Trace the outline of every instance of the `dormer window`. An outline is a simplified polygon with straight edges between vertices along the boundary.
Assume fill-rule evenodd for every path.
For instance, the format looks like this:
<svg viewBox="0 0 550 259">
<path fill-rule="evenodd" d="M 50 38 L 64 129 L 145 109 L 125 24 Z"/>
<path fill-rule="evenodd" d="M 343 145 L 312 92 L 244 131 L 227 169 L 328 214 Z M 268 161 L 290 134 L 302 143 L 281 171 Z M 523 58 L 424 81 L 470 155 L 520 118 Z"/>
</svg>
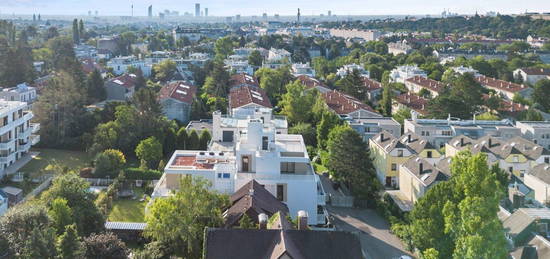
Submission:
<svg viewBox="0 0 550 259">
<path fill-rule="evenodd" d="M 403 150 L 398 150 L 397 153 L 398 158 L 399 157 L 403 157 Z"/>
</svg>

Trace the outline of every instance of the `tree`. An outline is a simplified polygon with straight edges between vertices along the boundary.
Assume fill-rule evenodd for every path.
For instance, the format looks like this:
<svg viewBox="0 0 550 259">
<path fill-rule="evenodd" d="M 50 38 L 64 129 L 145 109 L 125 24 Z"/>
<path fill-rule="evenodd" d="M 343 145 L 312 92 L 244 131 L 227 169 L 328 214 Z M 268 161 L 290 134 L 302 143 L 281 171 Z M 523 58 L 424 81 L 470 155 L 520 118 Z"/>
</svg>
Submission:
<svg viewBox="0 0 550 259">
<path fill-rule="evenodd" d="M 199 150 L 206 150 L 209 142 L 210 142 L 211 138 L 211 136 L 210 132 L 206 129 L 203 129 L 201 133 L 199 139 Z"/>
<path fill-rule="evenodd" d="M 405 107 L 398 110 L 394 113 L 392 117 L 398 122 L 402 125 L 404 125 L 404 121 L 411 118 L 411 111 L 410 109 Z"/>
<path fill-rule="evenodd" d="M 88 77 L 86 83 L 88 102 L 92 103 L 104 100 L 106 97 L 106 93 L 104 85 L 104 82 L 100 72 L 96 69 L 94 69 L 94 71 L 88 75 Z"/>
<path fill-rule="evenodd" d="M 522 111 L 518 117 L 518 120 L 527 121 L 543 121 L 544 119 L 541 113 L 530 107 L 528 110 L 524 111 Z"/>
<path fill-rule="evenodd" d="M 347 94 L 352 96 L 360 100 L 365 101 L 367 98 L 367 93 L 363 84 L 363 80 L 361 75 L 358 70 L 354 70 L 350 73 L 349 73 L 343 78 L 336 82 L 336 84 L 341 90 Z"/>
<path fill-rule="evenodd" d="M 186 146 L 188 136 L 187 131 L 185 127 L 182 127 L 178 130 L 176 140 L 176 145 L 177 149 L 179 149 L 183 150 L 187 149 Z"/>
<path fill-rule="evenodd" d="M 224 66 L 223 62 L 214 62 L 212 71 L 208 77 L 207 77 L 203 86 L 203 90 L 211 96 L 218 97 L 227 97 L 228 88 L 229 82 L 230 77 Z"/>
<path fill-rule="evenodd" d="M 0 236 L 5 239 L 8 244 L 10 254 L 15 255 L 27 255 L 22 258 L 52 258 L 55 253 L 54 247 L 55 237 L 55 231 L 52 227 L 52 223 L 48 215 L 47 210 L 44 206 L 37 203 L 27 202 L 16 206 L 7 211 L 0 219 Z"/>
<path fill-rule="evenodd" d="M 155 165 L 157 165 L 162 158 L 162 144 L 158 141 L 156 137 L 150 137 L 140 142 L 136 148 L 135 152 L 137 156 L 140 160 L 146 161 L 148 165 L 148 168 L 156 168 Z"/>
<path fill-rule="evenodd" d="M 256 228 L 254 221 L 247 215 L 249 214 L 244 213 L 239 221 L 239 227 L 242 229 L 255 229 L 255 226 Z"/>
<path fill-rule="evenodd" d="M 250 54 L 248 58 L 248 61 L 250 65 L 258 67 L 262 66 L 263 60 L 263 58 L 261 54 L 258 50 L 253 50 Z"/>
<path fill-rule="evenodd" d="M 306 145 L 316 147 L 317 145 L 316 133 L 316 129 L 312 127 L 312 125 L 308 123 L 305 123 L 301 122 L 294 125 L 294 126 L 289 129 L 289 134 L 293 134 L 302 135 L 303 138 Z"/>
<path fill-rule="evenodd" d="M 533 102 L 540 104 L 544 109 L 545 113 L 550 111 L 550 80 L 546 79 L 544 79 L 537 82 L 534 87 L 534 91 L 532 95 Z"/>
<path fill-rule="evenodd" d="M 327 111 L 322 114 L 321 120 L 317 127 L 316 132 L 316 136 L 317 144 L 319 149 L 323 150 L 327 147 L 326 146 L 328 139 L 329 134 L 333 128 L 340 124 L 341 118 L 340 120 L 339 116 L 329 111 Z"/>
<path fill-rule="evenodd" d="M 214 51 L 216 54 L 216 59 L 221 61 L 222 60 L 226 59 L 229 55 L 233 54 L 234 43 L 232 39 L 229 37 L 224 37 L 217 39 L 214 45 Z"/>
<path fill-rule="evenodd" d="M 392 97 L 393 91 L 389 85 L 389 84 L 385 85 L 384 85 L 382 93 L 382 99 L 380 103 L 380 106 L 382 111 L 384 115 L 389 117 L 390 116 L 392 115 Z"/>
<path fill-rule="evenodd" d="M 94 194 L 89 191 L 90 184 L 85 180 L 81 178 L 73 172 L 67 172 L 58 176 L 53 180 L 50 188 L 41 194 L 41 201 L 50 206 L 55 199 L 61 198 L 66 200 L 73 213 L 74 222 L 76 223 L 78 232 L 85 237 L 91 233 L 102 231 L 104 227 L 104 220 L 103 216 L 94 203 L 95 198 Z"/>
<path fill-rule="evenodd" d="M 124 242 L 121 241 L 116 235 L 111 232 L 107 232 L 99 234 L 94 233 L 87 237 L 83 239 L 83 243 L 85 247 L 85 258 L 91 258 L 114 259 L 127 258 L 128 254 L 128 250 Z"/>
<path fill-rule="evenodd" d="M 144 76 L 142 71 L 141 68 L 138 68 L 135 73 L 136 77 L 135 84 L 135 91 L 138 91 L 143 88 L 147 87 L 147 81 Z"/>
<path fill-rule="evenodd" d="M 330 132 L 327 145 L 327 149 L 329 153 L 328 163 L 327 167 L 332 177 L 338 181 L 346 184 L 357 197 L 366 200 L 376 199 L 380 188 L 380 184 L 376 177 L 369 150 L 366 144 L 357 132 L 347 125 L 334 127 Z"/>
<path fill-rule="evenodd" d="M 166 82 L 170 80 L 177 71 L 176 63 L 170 59 L 167 59 L 162 61 L 157 64 L 153 65 L 153 70 L 155 77 L 155 79 L 162 82 Z"/>
<path fill-rule="evenodd" d="M 84 247 L 77 233 L 75 224 L 65 226 L 65 232 L 60 236 L 58 238 L 56 246 L 58 253 L 58 257 L 64 259 L 72 259 L 81 258 L 84 253 Z"/>
<path fill-rule="evenodd" d="M 228 196 L 210 191 L 209 184 L 206 180 L 200 178 L 188 176 L 183 176 L 180 182 L 179 190 L 175 192 L 172 196 L 162 199 L 156 199 L 149 208 L 149 212 L 146 216 L 146 221 L 147 225 L 144 232 L 145 236 L 165 245 L 178 256 L 189 258 L 196 258 L 200 257 L 202 250 L 204 227 L 218 227 L 222 225 L 223 221 L 221 208 L 228 205 Z"/>
<path fill-rule="evenodd" d="M 73 22 L 72 32 L 73 36 L 73 40 L 74 44 L 79 44 L 80 42 L 80 32 L 79 28 L 78 19 L 74 19 Z"/>
<path fill-rule="evenodd" d="M 193 128 L 189 134 L 187 138 L 186 147 L 187 149 L 192 150 L 198 150 L 200 147 L 200 138 L 197 132 Z"/>
<path fill-rule="evenodd" d="M 480 106 L 483 102 L 482 95 L 482 88 L 480 84 L 475 81 L 473 75 L 467 73 L 452 79 L 451 87 L 445 88 L 437 97 L 430 100 L 427 108 L 431 116 L 438 118 L 447 118 L 450 113 L 452 117 L 457 117 L 463 119 L 471 118 L 474 113 L 480 110 Z"/>
<path fill-rule="evenodd" d="M 108 177 L 112 179 L 116 177 L 123 168 L 126 163 L 126 160 L 124 155 L 121 151 L 113 149 L 107 149 L 97 155 L 94 161 L 95 166 L 94 175 L 95 177 L 100 178 Z"/>
<path fill-rule="evenodd" d="M 310 122 L 312 118 L 312 114 L 311 110 L 316 100 L 318 92 L 315 90 L 304 91 L 305 87 L 298 81 L 297 82 L 286 84 L 286 93 L 283 95 L 281 103 L 282 105 L 282 113 L 286 115 L 290 123 L 293 124 L 301 122 Z"/>
<path fill-rule="evenodd" d="M 65 231 L 65 227 L 74 223 L 73 214 L 72 210 L 67 204 L 67 200 L 60 198 L 55 198 L 50 206 L 48 213 L 52 220 L 53 226 L 57 231 L 57 234 L 61 234 Z"/>
</svg>

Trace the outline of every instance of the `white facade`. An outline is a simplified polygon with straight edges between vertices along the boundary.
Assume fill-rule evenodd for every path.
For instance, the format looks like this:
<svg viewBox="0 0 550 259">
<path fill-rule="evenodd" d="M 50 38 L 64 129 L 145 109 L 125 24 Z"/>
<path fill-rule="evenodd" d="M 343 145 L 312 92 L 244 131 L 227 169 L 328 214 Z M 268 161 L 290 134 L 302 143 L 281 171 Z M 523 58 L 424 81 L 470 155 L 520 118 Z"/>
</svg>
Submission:
<svg viewBox="0 0 550 259">
<path fill-rule="evenodd" d="M 16 101 L 25 102 L 30 104 L 34 102 L 36 100 L 37 96 L 36 92 L 36 88 L 28 85 L 29 84 L 23 83 L 16 86 L 17 87 L 8 88 L 4 88 L 0 93 L 0 98 L 5 100 L 8 101 Z"/>
<path fill-rule="evenodd" d="M 544 206 L 550 202 L 550 184 L 546 181 L 542 179 L 531 174 L 525 174 L 523 181 L 524 181 L 524 184 L 534 191 L 534 198 L 539 204 Z M 542 172 L 550 174 L 550 165 L 546 164 L 547 165 L 541 165 L 536 168 L 541 171 Z"/>
<path fill-rule="evenodd" d="M 545 148 L 550 150 L 550 122 L 536 121 L 516 121 L 516 127 L 519 128 L 524 138 L 532 141 L 536 144 L 540 145 Z"/>
<path fill-rule="evenodd" d="M 363 65 L 353 64 L 347 64 L 337 70 L 336 75 L 342 78 L 348 75 L 348 73 L 352 73 L 355 70 L 359 71 L 360 75 L 364 77 L 370 78 L 370 73 L 369 71 L 365 69 Z"/>
<path fill-rule="evenodd" d="M 212 182 L 212 189 L 223 193 L 232 194 L 251 180 L 255 180 L 261 184 L 276 197 L 289 206 L 290 215 L 297 215 L 298 210 L 306 210 L 310 216 L 308 220 L 309 225 L 325 224 L 324 206 L 326 197 L 318 176 L 314 173 L 302 136 L 286 134 L 287 127 L 286 120 L 271 115 L 270 109 L 263 109 L 252 115 L 238 113 L 231 117 L 223 116 L 218 112 L 214 114 L 212 140 L 208 151 L 175 151 L 165 168 L 165 173 L 155 188 L 152 197 L 155 198 L 169 195 L 170 191 L 178 188 L 178 180 L 181 175 L 201 176 Z"/>
<path fill-rule="evenodd" d="M 417 76 L 427 77 L 427 73 L 421 69 L 416 66 L 404 65 L 406 66 L 400 66 L 395 69 L 392 70 L 390 74 L 390 81 L 393 82 L 405 83 L 405 80 Z"/>
<path fill-rule="evenodd" d="M 15 101 L 2 101 L 0 103 L 0 179 L 4 174 L 4 170 L 15 162 L 28 152 L 31 146 L 39 142 L 39 136 L 35 135 L 39 128 L 39 124 L 30 123 L 30 121 L 33 117 L 33 113 L 27 110 L 27 103 Z"/>
<path fill-rule="evenodd" d="M 477 77 L 478 76 L 480 75 L 478 71 L 470 67 L 459 66 L 457 67 L 452 67 L 451 69 L 456 73 L 463 75 L 466 73 L 470 73 Z"/>
<path fill-rule="evenodd" d="M 291 59 L 291 53 L 284 49 L 276 49 L 272 48 L 269 50 L 268 57 L 268 61 L 272 61 L 270 62 L 276 61 L 280 61 L 284 59 L 288 59 L 289 63 Z"/>
<path fill-rule="evenodd" d="M 404 54 L 408 54 L 413 50 L 411 46 L 410 46 L 405 42 L 394 42 L 396 43 L 391 42 L 393 43 L 388 43 L 388 53 L 390 53 L 394 55 Z"/>
<path fill-rule="evenodd" d="M 291 71 L 292 69 L 292 74 L 297 77 L 297 76 L 304 75 L 311 77 L 315 77 L 315 70 L 308 64 L 310 63 L 301 64 L 303 63 L 294 63 L 296 64 L 292 64 Z"/>
<path fill-rule="evenodd" d="M 228 70 L 237 74 L 244 73 L 249 75 L 253 75 L 254 73 L 254 68 L 249 64 L 247 60 L 229 59 L 228 59 L 224 61 L 225 67 Z"/>
<path fill-rule="evenodd" d="M 150 77 L 152 70 L 152 64 L 138 59 L 133 56 L 126 56 L 124 57 L 117 57 L 112 59 L 107 62 L 107 67 L 113 68 L 113 72 L 117 75 L 121 75 L 127 72 L 129 67 L 133 67 L 141 69 L 145 77 Z"/>
</svg>

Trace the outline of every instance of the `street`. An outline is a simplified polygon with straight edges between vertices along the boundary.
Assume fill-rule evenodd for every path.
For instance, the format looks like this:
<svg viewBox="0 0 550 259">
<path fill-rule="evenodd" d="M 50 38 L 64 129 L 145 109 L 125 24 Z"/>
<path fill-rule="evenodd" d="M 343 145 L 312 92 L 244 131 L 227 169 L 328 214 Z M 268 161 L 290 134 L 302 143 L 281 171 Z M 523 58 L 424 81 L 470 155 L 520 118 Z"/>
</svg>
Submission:
<svg viewBox="0 0 550 259">
<path fill-rule="evenodd" d="M 337 230 L 349 231 L 358 234 L 362 247 L 363 252 L 368 259 L 391 259 L 398 258 L 403 255 L 412 255 L 406 251 L 398 237 L 390 233 L 389 228 L 389 224 L 373 210 L 369 209 L 348 208 L 327 206 L 327 209 L 333 218 L 333 222 Z"/>
</svg>

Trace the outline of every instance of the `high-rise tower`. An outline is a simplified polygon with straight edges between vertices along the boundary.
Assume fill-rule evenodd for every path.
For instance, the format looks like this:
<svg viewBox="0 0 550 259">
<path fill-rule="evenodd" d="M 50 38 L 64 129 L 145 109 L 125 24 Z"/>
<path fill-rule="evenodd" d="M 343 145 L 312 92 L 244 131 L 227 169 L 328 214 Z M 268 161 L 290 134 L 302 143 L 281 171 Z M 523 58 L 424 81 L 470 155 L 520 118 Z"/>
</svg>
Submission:
<svg viewBox="0 0 550 259">
<path fill-rule="evenodd" d="M 195 6 L 195 16 L 198 17 L 200 16 L 200 3 L 196 3 Z"/>
</svg>

